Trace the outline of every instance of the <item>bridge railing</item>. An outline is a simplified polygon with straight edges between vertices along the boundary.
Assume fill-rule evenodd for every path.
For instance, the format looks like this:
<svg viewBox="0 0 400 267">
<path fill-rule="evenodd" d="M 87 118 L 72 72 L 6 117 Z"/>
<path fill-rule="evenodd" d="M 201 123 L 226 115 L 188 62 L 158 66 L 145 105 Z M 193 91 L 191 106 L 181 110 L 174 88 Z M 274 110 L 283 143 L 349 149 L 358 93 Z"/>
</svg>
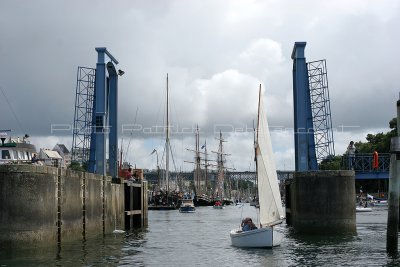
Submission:
<svg viewBox="0 0 400 267">
<path fill-rule="evenodd" d="M 353 169 L 357 172 L 371 172 L 375 171 L 380 172 L 389 172 L 390 162 L 390 153 L 379 153 L 378 160 L 378 169 L 374 170 L 372 165 L 373 161 L 373 153 L 358 153 L 353 156 L 343 155 L 341 162 L 341 168 L 345 170 Z"/>
</svg>

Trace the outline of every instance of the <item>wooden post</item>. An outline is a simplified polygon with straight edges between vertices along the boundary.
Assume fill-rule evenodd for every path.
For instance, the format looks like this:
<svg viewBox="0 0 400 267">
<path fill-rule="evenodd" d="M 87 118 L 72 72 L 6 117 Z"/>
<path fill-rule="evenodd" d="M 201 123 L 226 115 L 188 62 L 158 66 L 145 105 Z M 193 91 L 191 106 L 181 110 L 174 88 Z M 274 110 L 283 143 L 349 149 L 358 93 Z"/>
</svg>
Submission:
<svg viewBox="0 0 400 267">
<path fill-rule="evenodd" d="M 399 99 L 397 102 L 397 122 L 398 136 L 391 139 L 391 151 L 389 179 L 389 203 L 388 210 L 387 233 L 387 253 L 391 256 L 397 256 L 398 252 L 398 236 L 399 214 L 399 186 L 400 164 L 400 101 Z"/>
</svg>

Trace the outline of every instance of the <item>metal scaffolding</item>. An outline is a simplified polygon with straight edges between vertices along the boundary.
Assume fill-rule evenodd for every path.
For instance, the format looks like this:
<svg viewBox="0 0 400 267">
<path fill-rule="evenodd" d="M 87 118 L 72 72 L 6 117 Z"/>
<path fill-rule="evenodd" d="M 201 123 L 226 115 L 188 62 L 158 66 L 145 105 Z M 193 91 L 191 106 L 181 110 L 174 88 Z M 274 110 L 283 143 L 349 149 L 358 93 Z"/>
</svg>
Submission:
<svg viewBox="0 0 400 267">
<path fill-rule="evenodd" d="M 73 138 L 71 154 L 72 154 L 72 162 L 87 163 L 89 159 L 89 154 L 92 124 L 92 119 L 94 96 L 95 75 L 96 71 L 94 68 L 78 67 L 76 93 L 73 132 Z"/>
<path fill-rule="evenodd" d="M 309 86 L 311 102 L 311 106 L 314 130 L 315 150 L 318 163 L 325 159 L 335 156 L 334 145 L 330 104 L 327 75 L 326 60 L 307 62 Z"/>
</svg>

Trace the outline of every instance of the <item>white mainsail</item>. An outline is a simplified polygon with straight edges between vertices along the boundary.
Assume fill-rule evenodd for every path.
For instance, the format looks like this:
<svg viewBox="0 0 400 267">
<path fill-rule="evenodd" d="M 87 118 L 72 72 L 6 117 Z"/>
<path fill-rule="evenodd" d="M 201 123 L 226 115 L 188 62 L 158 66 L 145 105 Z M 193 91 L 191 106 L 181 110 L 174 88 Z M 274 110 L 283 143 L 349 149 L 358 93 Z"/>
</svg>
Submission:
<svg viewBox="0 0 400 267">
<path fill-rule="evenodd" d="M 264 226 L 270 226 L 281 222 L 284 217 L 283 209 L 281 201 L 281 197 L 279 189 L 278 181 L 271 141 L 267 118 L 263 106 L 263 99 L 261 91 L 261 86 L 260 84 L 259 101 L 259 109 L 257 133 L 257 147 L 256 152 L 258 183 L 258 188 L 260 208 L 260 223 Z"/>
</svg>

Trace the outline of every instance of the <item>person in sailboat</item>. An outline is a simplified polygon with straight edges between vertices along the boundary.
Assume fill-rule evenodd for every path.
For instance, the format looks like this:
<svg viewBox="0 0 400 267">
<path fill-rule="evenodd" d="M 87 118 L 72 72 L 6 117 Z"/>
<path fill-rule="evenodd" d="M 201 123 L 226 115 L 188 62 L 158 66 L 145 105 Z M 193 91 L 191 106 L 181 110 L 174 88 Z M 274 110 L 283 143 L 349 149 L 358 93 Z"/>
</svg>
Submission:
<svg viewBox="0 0 400 267">
<path fill-rule="evenodd" d="M 242 225 L 242 231 L 248 231 L 252 230 L 257 229 L 257 228 L 254 223 L 253 223 L 251 218 L 248 217 L 242 220 L 242 222 L 241 227 Z"/>
</svg>

